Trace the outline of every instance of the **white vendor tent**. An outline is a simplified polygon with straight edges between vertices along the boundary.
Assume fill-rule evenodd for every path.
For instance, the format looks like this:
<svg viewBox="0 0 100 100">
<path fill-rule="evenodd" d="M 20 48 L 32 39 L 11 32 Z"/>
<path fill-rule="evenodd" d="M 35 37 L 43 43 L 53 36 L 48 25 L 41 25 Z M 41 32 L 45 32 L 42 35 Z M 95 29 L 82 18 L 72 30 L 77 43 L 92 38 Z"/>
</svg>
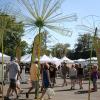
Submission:
<svg viewBox="0 0 100 100">
<path fill-rule="evenodd" d="M 3 54 L 3 57 L 4 63 L 9 63 L 10 61 L 10 56 L 9 56 L 5 54 Z M 2 53 L 0 51 L 0 62 L 2 62 Z"/>
<path fill-rule="evenodd" d="M 57 57 L 52 57 L 51 62 L 53 63 L 61 61 L 59 60 L 61 59 L 55 58 Z"/>
<path fill-rule="evenodd" d="M 31 55 L 33 54 L 27 54 L 21 57 L 21 62 L 26 63 L 32 62 L 31 61 Z"/>
<path fill-rule="evenodd" d="M 82 67 L 86 66 L 87 64 L 86 59 L 79 58 L 81 59 L 74 60 L 74 62 L 82 65 Z"/>
<path fill-rule="evenodd" d="M 30 63 L 31 62 L 31 58 L 32 54 L 28 54 L 21 57 L 21 62 L 26 63 Z M 48 56 L 44 55 L 41 57 L 40 58 L 40 62 L 42 63 L 47 62 L 51 62 L 51 60 Z"/>
<path fill-rule="evenodd" d="M 52 63 L 56 65 L 58 67 L 60 64 L 61 66 L 61 60 L 55 57 L 52 57 L 51 62 Z"/>
<path fill-rule="evenodd" d="M 3 54 L 3 60 L 4 62 L 3 67 L 4 65 L 3 69 L 3 73 L 5 73 L 6 69 L 6 63 L 9 63 L 10 61 L 10 56 L 9 56 L 5 54 Z M 0 83 L 2 79 L 2 65 L 1 63 L 0 65 Z M 2 53 L 0 53 L 0 62 L 2 63 Z"/>
<path fill-rule="evenodd" d="M 85 62 L 86 60 L 81 58 L 75 61 L 79 62 Z"/>
<path fill-rule="evenodd" d="M 65 56 L 61 59 L 61 62 L 72 63 L 74 63 L 74 61 L 70 59 Z"/>
<path fill-rule="evenodd" d="M 90 61 L 91 60 L 91 63 L 94 64 L 98 64 L 98 62 L 97 57 L 91 57 L 91 59 L 90 58 L 86 59 L 86 60 L 89 65 Z"/>
<path fill-rule="evenodd" d="M 40 58 L 40 63 L 51 62 L 51 60 L 48 56 L 44 55 Z"/>
<path fill-rule="evenodd" d="M 91 61 L 97 61 L 97 57 L 91 57 Z M 90 61 L 90 58 L 88 58 L 87 61 Z"/>
</svg>

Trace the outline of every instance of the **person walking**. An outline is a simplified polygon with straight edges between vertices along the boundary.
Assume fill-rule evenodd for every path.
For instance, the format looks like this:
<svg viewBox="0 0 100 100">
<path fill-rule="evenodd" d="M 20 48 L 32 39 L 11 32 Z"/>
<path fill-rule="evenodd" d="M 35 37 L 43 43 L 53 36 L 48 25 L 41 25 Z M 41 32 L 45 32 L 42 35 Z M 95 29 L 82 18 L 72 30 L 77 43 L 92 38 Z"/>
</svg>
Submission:
<svg viewBox="0 0 100 100">
<path fill-rule="evenodd" d="M 93 86 L 92 91 L 97 91 L 97 85 L 98 73 L 97 66 L 95 65 L 93 65 L 91 71 L 91 79 Z"/>
<path fill-rule="evenodd" d="M 50 77 L 51 83 L 51 87 L 55 87 L 54 86 L 56 82 L 56 78 L 55 80 L 56 76 L 56 72 L 57 68 L 56 70 L 56 65 L 51 64 L 49 68 Z"/>
<path fill-rule="evenodd" d="M 17 93 L 21 94 L 20 93 L 24 90 L 22 88 L 21 90 L 21 86 L 20 79 L 22 79 L 20 75 L 22 73 L 18 74 L 16 84 Z M 11 93 L 12 97 L 14 94 L 14 89 Z"/>
<path fill-rule="evenodd" d="M 73 64 L 69 70 L 69 76 L 71 80 L 71 89 L 75 89 L 75 84 L 77 76 L 77 71 L 74 65 Z"/>
<path fill-rule="evenodd" d="M 9 87 L 7 91 L 7 94 L 5 98 L 7 100 L 9 100 L 9 98 L 11 91 L 14 91 L 16 94 L 16 98 L 18 98 L 18 95 L 16 87 L 16 83 L 18 74 L 20 74 L 20 67 L 18 63 L 17 64 L 17 59 L 11 58 L 11 60 L 10 64 L 7 65 L 8 67 L 7 66 L 6 77 L 8 72 L 9 72 L 9 77 L 10 83 Z"/>
<path fill-rule="evenodd" d="M 39 76 L 38 69 L 38 59 L 36 59 L 32 64 L 30 70 L 30 76 L 31 86 L 26 94 L 26 98 L 29 98 L 29 94 L 31 91 L 31 90 L 35 88 L 35 99 L 39 98 L 38 97 L 39 85 L 39 78 L 38 74 Z"/>
<path fill-rule="evenodd" d="M 42 64 L 42 69 L 41 73 L 42 83 L 43 87 L 42 94 L 40 97 L 40 100 L 43 100 L 43 98 L 47 90 L 51 84 L 49 70 L 49 66 L 46 62 L 43 66 Z M 49 96 L 48 98 L 50 98 Z"/>
<path fill-rule="evenodd" d="M 67 67 L 65 62 L 63 62 L 61 66 L 61 72 L 63 80 L 63 82 L 62 86 L 66 85 L 67 86 L 66 76 L 68 71 L 68 67 Z"/>
<path fill-rule="evenodd" d="M 83 85 L 82 87 L 83 83 L 82 84 L 84 74 L 83 69 L 80 63 L 77 69 L 77 76 L 79 84 L 80 89 L 83 89 Z"/>
</svg>

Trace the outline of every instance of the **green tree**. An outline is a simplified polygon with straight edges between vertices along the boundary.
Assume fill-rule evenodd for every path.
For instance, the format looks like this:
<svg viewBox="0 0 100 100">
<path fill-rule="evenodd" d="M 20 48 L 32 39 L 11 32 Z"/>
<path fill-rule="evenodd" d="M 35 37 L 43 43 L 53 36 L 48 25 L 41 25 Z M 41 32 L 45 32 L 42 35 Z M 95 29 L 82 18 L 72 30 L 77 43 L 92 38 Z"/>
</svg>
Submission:
<svg viewBox="0 0 100 100">
<path fill-rule="evenodd" d="M 57 44 L 53 47 L 51 51 L 53 56 L 60 58 L 62 58 L 62 57 L 67 55 L 68 49 L 68 47 L 71 45 L 67 44 L 63 44 L 59 43 Z"/>
<path fill-rule="evenodd" d="M 20 28 L 20 24 L 19 23 L 15 23 L 15 18 L 6 14 L 5 12 L 0 12 L 0 43 L 2 54 L 2 92 L 3 90 L 3 86 L 4 76 L 3 78 L 4 74 L 3 69 L 4 71 L 3 66 L 4 62 L 3 58 L 4 48 L 4 42 L 5 44 L 4 40 L 7 34 L 9 33 L 14 34 L 12 33 L 16 33 L 19 31 L 15 29 L 19 28 L 18 29 Z M 3 96 L 3 91 L 2 93 L 2 98 Z M 22 25 L 22 24 L 21 23 L 21 25 Z"/>
<path fill-rule="evenodd" d="M 31 53 L 32 52 L 32 48 L 34 48 L 34 45 L 39 45 L 37 44 L 39 41 L 38 37 L 39 39 L 39 35 L 42 35 L 40 36 L 41 40 L 41 47 L 40 45 L 41 51 L 40 52 L 41 56 L 45 54 L 48 55 L 49 55 L 50 51 L 50 49 L 49 51 L 47 47 L 48 39 L 49 37 L 50 39 L 48 32 L 46 31 L 44 31 L 42 32 L 36 36 L 33 42 L 33 46 L 32 44 L 30 48 L 28 48 L 28 53 Z"/>
<path fill-rule="evenodd" d="M 21 37 L 23 36 L 24 29 L 23 31 L 23 26 L 22 22 L 16 22 L 16 21 L 15 17 L 7 15 L 7 14 L 1 12 L 0 15 L 1 19 L 0 20 L 0 25 L 1 25 L 0 29 L 4 28 L 2 27 L 6 28 L 2 31 L 4 31 L 3 35 L 3 39 L 4 53 L 5 53 L 11 56 L 15 56 L 17 51 L 16 52 L 16 47 L 18 47 L 18 46 L 21 41 Z M 0 45 L 0 51 L 2 51 L 1 46 L 3 45 Z M 1 36 L 2 34 L 3 33 L 0 34 Z"/>
<path fill-rule="evenodd" d="M 47 46 L 47 43 L 51 42 L 49 41 L 51 36 L 50 37 L 48 30 L 47 32 L 46 30 L 42 32 L 41 35 L 41 56 L 45 54 L 48 55 L 50 54 L 50 51 Z"/>
<path fill-rule="evenodd" d="M 75 59 L 74 53 L 74 49 L 70 50 L 72 49 L 68 50 L 67 55 L 67 57 L 73 60 Z"/>
<path fill-rule="evenodd" d="M 77 40 L 77 44 L 75 44 L 75 48 L 74 52 L 75 50 L 74 54 L 74 58 L 77 59 L 82 58 L 86 59 L 90 57 L 91 50 L 92 42 L 93 44 L 92 37 L 90 34 L 83 34 L 82 36 L 81 34 Z M 93 48 L 92 55 L 92 56 L 96 56 L 95 50 Z"/>
<path fill-rule="evenodd" d="M 22 53 L 21 54 L 22 56 L 26 54 L 27 52 L 28 47 L 28 43 L 25 41 L 21 41 L 21 45 Z"/>
</svg>

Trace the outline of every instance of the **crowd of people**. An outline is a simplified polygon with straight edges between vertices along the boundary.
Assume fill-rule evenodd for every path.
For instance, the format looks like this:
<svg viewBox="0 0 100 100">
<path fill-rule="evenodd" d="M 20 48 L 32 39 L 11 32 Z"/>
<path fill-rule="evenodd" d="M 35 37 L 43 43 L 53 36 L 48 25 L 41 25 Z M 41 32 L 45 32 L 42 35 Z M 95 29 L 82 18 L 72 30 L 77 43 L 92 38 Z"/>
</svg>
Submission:
<svg viewBox="0 0 100 100">
<path fill-rule="evenodd" d="M 49 63 L 43 63 L 39 65 L 38 63 L 38 59 L 35 60 L 35 61 L 31 63 L 29 74 L 29 81 L 30 85 L 29 89 L 26 93 L 26 98 L 29 98 L 29 95 L 32 89 L 35 89 L 35 97 L 34 99 L 40 98 L 40 100 L 43 100 L 43 98 L 48 88 L 54 88 L 56 83 L 56 78 L 58 73 L 58 71 L 60 75 L 63 80 L 62 86 L 66 86 L 68 85 L 68 81 L 67 81 L 66 77 L 70 79 L 71 86 L 70 89 L 73 90 L 75 89 L 75 84 L 78 83 L 79 85 L 79 89 L 83 89 L 84 70 L 84 68 L 80 65 L 82 64 L 72 64 L 71 67 L 68 67 L 67 63 L 64 62 L 57 68 L 55 64 Z M 5 97 L 5 100 L 9 100 L 9 98 L 15 91 L 16 97 L 17 98 L 18 98 L 20 93 L 24 90 L 21 89 L 20 83 L 22 68 L 19 66 L 18 61 L 17 59 L 12 59 L 10 63 L 7 66 L 7 70 L 5 76 L 6 78 L 9 72 L 9 77 L 10 83 L 9 87 L 7 91 L 7 93 Z M 93 84 L 93 88 L 90 90 L 94 91 L 97 91 L 97 84 L 98 74 L 99 76 L 98 72 L 98 68 L 97 65 L 93 65 L 91 68 L 91 69 L 88 73 Z M 39 87 L 41 91 L 42 92 L 40 97 L 39 93 Z M 49 100 L 51 98 L 49 94 L 48 96 Z M 41 82 L 40 80 L 41 78 Z"/>
<path fill-rule="evenodd" d="M 84 69 L 81 64 L 71 64 L 73 65 L 69 68 L 66 63 L 63 63 L 61 67 L 61 69 L 62 77 L 64 81 L 63 82 L 63 86 L 66 85 L 67 85 L 66 77 L 68 74 L 70 81 L 71 79 L 71 88 L 69 89 L 73 89 L 71 90 L 75 89 L 75 84 L 78 83 L 79 85 L 79 89 L 83 89 L 83 79 L 88 79 L 86 78 L 90 79 L 92 82 L 93 86 L 92 91 L 97 91 L 97 79 L 99 78 L 100 74 L 100 72 L 98 70 L 98 66 L 94 64 L 94 65 L 91 66 L 91 68 L 89 68 L 88 72 L 87 70 L 88 76 L 89 77 L 86 77 L 85 73 L 86 74 Z"/>
</svg>

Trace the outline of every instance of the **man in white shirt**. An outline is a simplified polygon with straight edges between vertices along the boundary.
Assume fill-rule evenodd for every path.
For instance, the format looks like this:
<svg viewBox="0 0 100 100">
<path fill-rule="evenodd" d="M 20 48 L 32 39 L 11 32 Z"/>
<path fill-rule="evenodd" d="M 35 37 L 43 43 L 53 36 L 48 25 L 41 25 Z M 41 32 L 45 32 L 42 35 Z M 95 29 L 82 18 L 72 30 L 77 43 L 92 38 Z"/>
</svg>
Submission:
<svg viewBox="0 0 100 100">
<path fill-rule="evenodd" d="M 6 96 L 7 100 L 9 100 L 9 96 L 11 92 L 11 91 L 15 91 L 17 99 L 18 97 L 18 95 L 16 87 L 16 83 L 18 75 L 19 73 L 20 75 L 20 67 L 18 63 L 17 64 L 17 59 L 11 59 L 11 61 L 9 65 L 8 63 L 8 68 L 6 73 L 10 72 L 9 73 L 9 77 L 10 83 L 9 87 L 7 91 L 7 95 Z"/>
</svg>

